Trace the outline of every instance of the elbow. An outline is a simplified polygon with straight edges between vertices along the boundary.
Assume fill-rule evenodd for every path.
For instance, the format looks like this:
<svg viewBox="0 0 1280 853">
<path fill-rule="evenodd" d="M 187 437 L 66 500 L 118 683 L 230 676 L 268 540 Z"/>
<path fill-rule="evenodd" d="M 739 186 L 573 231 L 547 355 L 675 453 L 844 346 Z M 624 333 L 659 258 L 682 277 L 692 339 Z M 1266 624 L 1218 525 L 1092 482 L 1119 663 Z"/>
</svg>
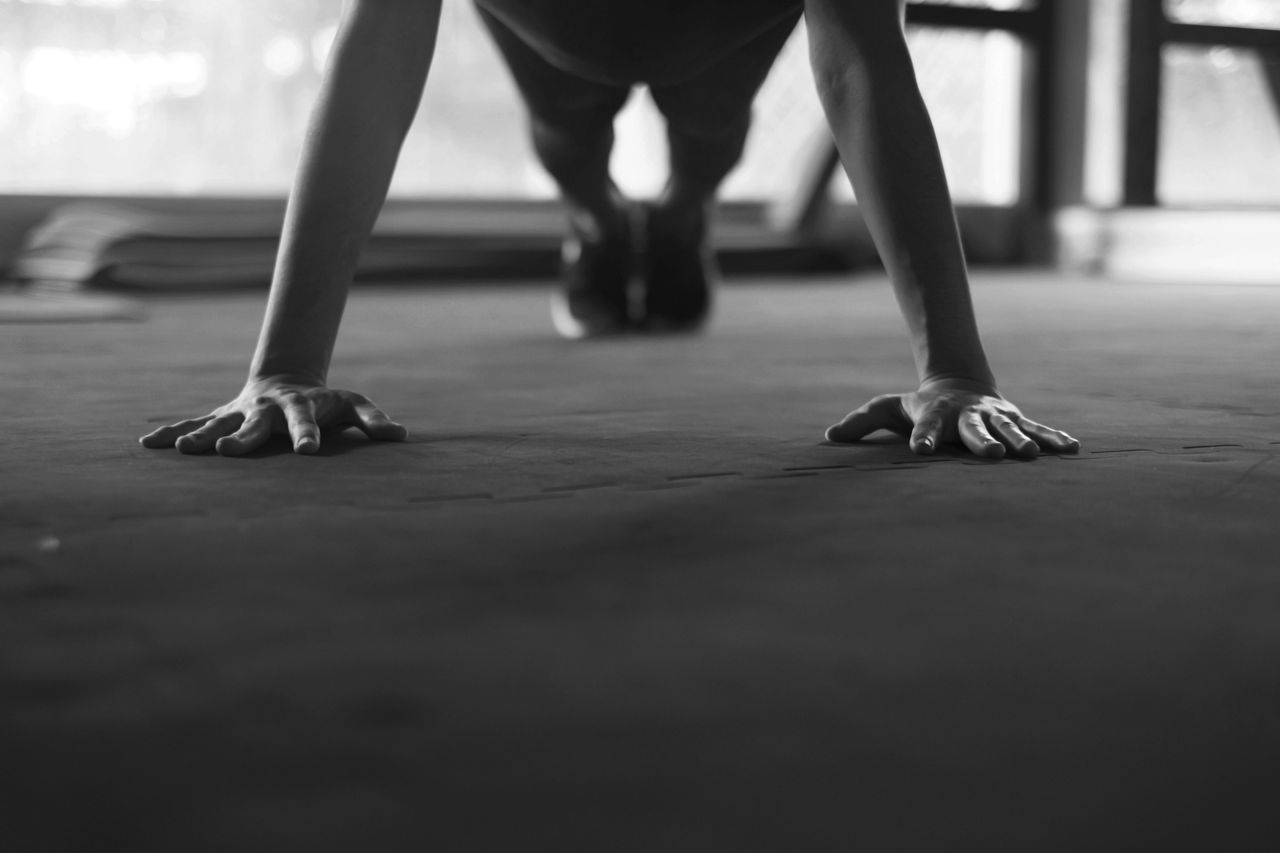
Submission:
<svg viewBox="0 0 1280 853">
<path fill-rule="evenodd" d="M 824 107 L 828 109 L 838 105 L 863 104 L 878 100 L 882 102 L 904 101 L 918 96 L 918 82 L 910 55 L 905 50 L 871 57 L 856 55 L 848 58 L 829 55 L 814 56 L 811 66 L 817 94 Z"/>
<path fill-rule="evenodd" d="M 809 61 L 817 91 L 824 104 L 867 99 L 873 94 L 896 90 L 903 85 L 916 86 L 914 65 L 905 36 L 900 28 L 868 28 L 860 37 L 837 37 L 832 33 L 811 33 Z M 878 33 L 880 37 L 872 38 L 871 33 Z"/>
<path fill-rule="evenodd" d="M 804 0 L 805 16 L 808 26 L 810 64 L 818 92 L 824 103 L 862 98 L 891 85 L 896 78 L 914 79 L 914 71 L 905 31 L 905 0 Z"/>
<path fill-rule="evenodd" d="M 860 110 L 898 97 L 895 76 L 886 74 L 859 63 L 824 63 L 813 68 L 814 83 L 821 104 L 828 115 L 845 114 L 851 110 Z"/>
<path fill-rule="evenodd" d="M 816 90 L 820 100 L 826 106 L 846 102 L 850 100 L 863 100 L 871 89 L 871 78 L 865 71 L 852 64 L 833 62 L 829 61 L 813 65 L 813 74 Z"/>
</svg>

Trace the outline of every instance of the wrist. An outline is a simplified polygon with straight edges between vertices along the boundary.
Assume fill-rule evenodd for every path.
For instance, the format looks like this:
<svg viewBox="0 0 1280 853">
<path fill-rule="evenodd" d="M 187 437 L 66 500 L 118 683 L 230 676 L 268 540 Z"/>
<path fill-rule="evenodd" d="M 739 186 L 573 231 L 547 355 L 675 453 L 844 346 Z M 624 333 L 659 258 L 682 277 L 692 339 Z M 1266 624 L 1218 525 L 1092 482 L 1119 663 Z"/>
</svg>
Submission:
<svg viewBox="0 0 1280 853">
<path fill-rule="evenodd" d="M 994 396 L 999 396 L 995 378 L 989 371 L 983 372 L 961 373 L 952 372 L 931 374 L 922 378 L 918 389 L 922 391 L 943 390 L 960 390 Z"/>
<path fill-rule="evenodd" d="M 971 323 L 950 323 L 914 337 L 913 346 L 916 366 L 921 385 L 949 380 L 982 384 L 994 387 L 995 378 L 975 325 Z"/>
<path fill-rule="evenodd" d="M 260 351 L 252 358 L 248 374 L 248 382 L 283 381 L 295 383 L 324 385 L 327 377 L 327 364 L 317 363 L 314 358 L 298 357 L 299 354 L 265 353 Z"/>
<path fill-rule="evenodd" d="M 917 364 L 921 387 L 940 384 L 965 385 L 994 389 L 996 385 L 996 380 L 981 344 L 976 339 L 966 347 L 938 347 L 918 355 Z"/>
<path fill-rule="evenodd" d="M 246 382 L 247 386 L 262 384 L 291 384 L 324 386 L 327 380 L 324 372 L 312 369 L 279 366 L 255 365 L 250 369 Z"/>
</svg>

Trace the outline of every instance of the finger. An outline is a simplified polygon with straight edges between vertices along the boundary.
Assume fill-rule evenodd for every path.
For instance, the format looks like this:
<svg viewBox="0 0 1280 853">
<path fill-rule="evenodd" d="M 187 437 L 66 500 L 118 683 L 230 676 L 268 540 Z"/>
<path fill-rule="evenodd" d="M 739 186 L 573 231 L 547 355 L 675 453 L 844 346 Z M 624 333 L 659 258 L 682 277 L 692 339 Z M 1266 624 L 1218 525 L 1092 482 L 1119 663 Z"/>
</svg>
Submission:
<svg viewBox="0 0 1280 853">
<path fill-rule="evenodd" d="M 225 456 L 236 456 L 251 452 L 262 446 L 271 437 L 271 420 L 263 413 L 257 412 L 248 417 L 235 433 L 218 439 L 215 445 L 216 453 Z"/>
<path fill-rule="evenodd" d="M 958 420 L 958 430 L 962 443 L 972 452 L 980 457 L 998 459 L 1004 457 L 1006 450 L 1005 445 L 991 435 L 986 426 L 980 413 L 974 410 L 964 410 Z"/>
<path fill-rule="evenodd" d="M 1006 415 L 996 412 L 990 416 L 989 420 L 991 429 L 995 436 L 999 438 L 1013 454 L 1023 457 L 1035 457 L 1039 455 L 1039 446 L 1030 438 Z"/>
<path fill-rule="evenodd" d="M 903 410 L 900 395 L 883 395 L 873 399 L 858 409 L 850 413 L 839 423 L 828 428 L 825 435 L 826 439 L 833 442 L 848 443 L 856 442 L 881 429 L 903 435 L 907 434 L 910 424 Z"/>
<path fill-rule="evenodd" d="M 1022 431 L 1035 440 L 1042 447 L 1048 450 L 1066 453 L 1078 453 L 1082 443 L 1068 434 L 1023 417 L 1018 420 L 1018 425 Z"/>
<path fill-rule="evenodd" d="M 353 403 L 357 426 L 371 439 L 386 441 L 403 441 L 407 436 L 407 429 L 400 424 L 390 419 L 386 414 L 370 401 L 363 399 Z"/>
<path fill-rule="evenodd" d="M 313 402 L 300 395 L 292 395 L 284 399 L 281 404 L 295 452 L 307 454 L 314 453 L 320 448 L 320 431 L 315 419 L 315 408 Z"/>
<path fill-rule="evenodd" d="M 243 421 L 243 415 L 237 412 L 215 417 L 198 429 L 178 439 L 175 443 L 176 449 L 180 452 L 188 454 L 198 454 L 206 452 L 214 447 L 215 443 L 222 437 L 235 432 Z"/>
<path fill-rule="evenodd" d="M 926 455 L 932 454 L 940 444 L 944 423 L 939 413 L 931 408 L 926 410 L 918 419 L 911 434 L 910 443 L 911 450 L 917 454 Z"/>
<path fill-rule="evenodd" d="M 142 446 L 153 449 L 168 448 L 173 447 L 180 437 L 194 431 L 214 418 L 213 414 L 199 418 L 186 420 L 170 425 L 161 427 L 141 437 L 139 441 Z"/>
</svg>

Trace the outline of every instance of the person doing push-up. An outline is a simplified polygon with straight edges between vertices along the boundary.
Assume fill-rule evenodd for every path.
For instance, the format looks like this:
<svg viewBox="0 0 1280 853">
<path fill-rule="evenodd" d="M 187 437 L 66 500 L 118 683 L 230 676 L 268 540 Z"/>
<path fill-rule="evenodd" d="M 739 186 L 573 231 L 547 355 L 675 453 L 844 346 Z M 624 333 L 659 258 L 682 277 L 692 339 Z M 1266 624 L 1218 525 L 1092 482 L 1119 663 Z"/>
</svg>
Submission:
<svg viewBox="0 0 1280 853">
<path fill-rule="evenodd" d="M 826 431 L 829 440 L 852 443 L 882 428 L 909 436 L 911 450 L 927 455 L 944 443 L 958 443 L 982 457 L 1078 451 L 1079 441 L 1028 418 L 999 393 L 978 334 L 963 254 L 933 126 L 918 87 L 904 32 L 903 0 L 478 0 L 477 8 L 507 63 L 524 102 L 536 155 L 557 184 L 568 212 L 564 280 L 552 303 L 552 322 L 565 337 L 582 338 L 632 332 L 697 330 L 709 318 L 717 276 L 708 238 L 717 190 L 743 153 L 756 93 L 801 16 L 807 21 L 813 77 L 833 137 L 894 288 L 909 333 L 919 377 L 917 390 L 875 397 Z M 407 431 L 359 393 L 327 388 L 329 363 L 358 257 L 384 202 L 403 140 L 415 116 L 432 61 L 443 0 L 352 0 L 346 8 L 292 191 L 266 314 L 247 382 L 236 398 L 203 417 L 160 428 L 140 439 L 145 447 L 239 455 L 258 449 L 275 433 L 286 433 L 298 453 L 315 453 L 324 430 L 358 426 L 373 440 L 404 440 Z M 628 203 L 609 176 L 614 117 L 637 85 L 646 85 L 667 124 L 670 176 L 661 197 L 639 209 Z M 631 298 L 631 281 L 639 281 L 640 299 Z"/>
</svg>

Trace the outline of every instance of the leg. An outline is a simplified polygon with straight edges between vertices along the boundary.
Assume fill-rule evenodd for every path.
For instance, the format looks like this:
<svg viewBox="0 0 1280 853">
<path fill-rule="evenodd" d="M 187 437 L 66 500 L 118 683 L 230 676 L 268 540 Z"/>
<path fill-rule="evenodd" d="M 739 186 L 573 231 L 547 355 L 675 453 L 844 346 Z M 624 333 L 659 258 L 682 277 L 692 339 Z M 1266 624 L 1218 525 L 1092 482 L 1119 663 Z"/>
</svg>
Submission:
<svg viewBox="0 0 1280 853">
<path fill-rule="evenodd" d="M 482 6 L 476 6 L 506 62 L 527 109 L 533 146 L 541 163 L 555 181 L 567 206 L 571 233 L 565 244 L 565 287 L 553 303 L 553 318 L 559 331 L 567 337 L 578 338 L 618 331 L 626 326 L 632 250 L 629 217 L 624 200 L 609 176 L 609 160 L 614 140 L 613 120 L 630 95 L 631 88 L 594 83 L 556 68 Z"/>
<path fill-rule="evenodd" d="M 753 102 L 777 56 L 795 28 L 800 11 L 774 25 L 691 80 L 652 89 L 653 99 L 667 120 L 670 155 L 670 177 L 663 195 L 650 210 L 647 218 L 646 293 L 646 320 L 652 328 L 679 330 L 697 328 L 707 319 L 711 300 L 711 284 L 718 275 L 708 243 L 708 228 L 718 188 L 742 157 L 751 124 Z"/>
</svg>

